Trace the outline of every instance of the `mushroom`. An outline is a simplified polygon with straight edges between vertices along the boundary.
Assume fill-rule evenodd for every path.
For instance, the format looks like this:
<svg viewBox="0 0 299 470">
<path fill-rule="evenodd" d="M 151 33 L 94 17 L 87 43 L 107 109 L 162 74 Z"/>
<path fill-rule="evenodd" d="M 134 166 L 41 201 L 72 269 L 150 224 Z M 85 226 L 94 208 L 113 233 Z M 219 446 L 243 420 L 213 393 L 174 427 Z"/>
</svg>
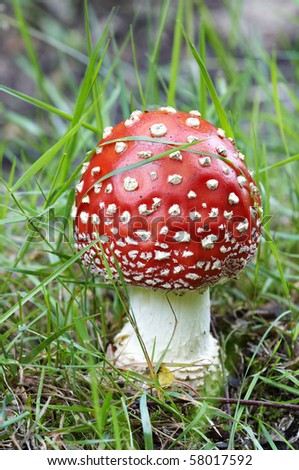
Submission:
<svg viewBox="0 0 299 470">
<path fill-rule="evenodd" d="M 244 162 L 244 155 L 236 149 L 233 139 L 225 137 L 225 132 L 203 119 L 198 111 L 183 112 L 167 107 L 148 112 L 134 111 L 128 119 L 111 128 L 104 130 L 104 134 L 88 164 L 84 164 L 84 173 L 76 188 L 76 201 L 72 212 L 75 228 L 74 234 L 77 250 L 85 250 L 81 260 L 94 274 L 98 274 L 108 280 L 113 276 L 116 282 L 125 281 L 129 292 L 130 309 L 140 335 L 136 335 L 136 328 L 127 322 L 115 338 L 115 364 L 120 368 L 142 370 L 147 366 L 138 336 L 141 337 L 148 354 L 154 364 L 165 364 L 178 380 L 188 381 L 194 386 L 207 388 L 208 384 L 217 384 L 220 368 L 218 343 L 210 332 L 210 301 L 209 288 L 236 276 L 254 256 L 260 239 L 262 210 L 258 189 Z"/>
</svg>

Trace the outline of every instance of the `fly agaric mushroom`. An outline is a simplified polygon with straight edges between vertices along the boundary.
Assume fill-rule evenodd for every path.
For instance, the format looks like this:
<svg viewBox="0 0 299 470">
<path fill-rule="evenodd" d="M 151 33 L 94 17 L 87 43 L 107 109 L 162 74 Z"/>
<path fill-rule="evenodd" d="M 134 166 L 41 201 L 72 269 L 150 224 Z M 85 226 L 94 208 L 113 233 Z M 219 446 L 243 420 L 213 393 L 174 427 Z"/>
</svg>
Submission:
<svg viewBox="0 0 299 470">
<path fill-rule="evenodd" d="M 104 135 L 89 162 L 84 164 L 82 177 L 76 188 L 76 201 L 74 210 L 76 250 L 84 250 L 82 260 L 94 274 L 98 274 L 109 280 L 111 273 L 116 281 L 124 280 L 128 287 L 131 312 L 149 356 L 154 363 L 163 361 L 179 380 L 187 380 L 199 387 L 216 378 L 219 371 L 218 344 L 210 332 L 210 305 L 209 288 L 236 276 L 254 256 L 260 238 L 261 220 L 261 203 L 257 187 L 246 167 L 243 154 L 237 150 L 232 138 L 226 138 L 224 131 L 201 118 L 199 111 L 181 112 L 167 106 L 156 111 L 134 111 L 128 119 L 104 130 Z M 144 354 L 132 325 L 127 323 L 115 339 L 115 364 L 123 368 L 139 370 L 146 367 Z M 91 242 L 95 243 L 86 251 Z"/>
</svg>

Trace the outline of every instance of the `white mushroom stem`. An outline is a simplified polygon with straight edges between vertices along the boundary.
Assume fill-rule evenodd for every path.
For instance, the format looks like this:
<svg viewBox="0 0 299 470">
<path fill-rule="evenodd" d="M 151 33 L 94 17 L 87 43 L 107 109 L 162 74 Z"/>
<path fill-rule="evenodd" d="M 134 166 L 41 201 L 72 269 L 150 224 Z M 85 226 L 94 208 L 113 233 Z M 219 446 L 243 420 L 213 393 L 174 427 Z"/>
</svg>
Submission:
<svg viewBox="0 0 299 470">
<path fill-rule="evenodd" d="M 220 367 L 218 355 L 219 351 L 218 343 L 210 333 L 210 302 L 209 289 L 201 293 L 194 291 L 189 291 L 183 294 L 167 293 L 136 287 L 129 287 L 130 305 L 131 314 L 135 321 L 140 335 L 150 358 L 154 365 L 161 362 L 171 369 L 176 379 L 192 382 L 193 386 L 201 387 L 206 384 L 207 377 L 215 376 L 219 374 Z M 141 370 L 146 367 L 146 360 L 138 339 L 130 323 L 126 323 L 122 330 L 115 338 L 116 351 L 115 356 L 117 366 L 135 370 Z"/>
</svg>

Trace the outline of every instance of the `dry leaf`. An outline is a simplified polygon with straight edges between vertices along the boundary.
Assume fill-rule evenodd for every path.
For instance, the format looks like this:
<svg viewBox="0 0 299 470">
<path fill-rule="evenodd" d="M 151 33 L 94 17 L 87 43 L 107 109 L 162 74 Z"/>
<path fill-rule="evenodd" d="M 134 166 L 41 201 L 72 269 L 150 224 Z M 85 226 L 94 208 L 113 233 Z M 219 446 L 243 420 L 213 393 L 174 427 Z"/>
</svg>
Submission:
<svg viewBox="0 0 299 470">
<path fill-rule="evenodd" d="M 159 367 L 158 377 L 160 385 L 163 388 L 167 388 L 171 386 L 174 381 L 175 380 L 174 375 L 170 370 L 171 369 L 167 368 L 164 364 L 161 364 L 160 369 Z"/>
</svg>

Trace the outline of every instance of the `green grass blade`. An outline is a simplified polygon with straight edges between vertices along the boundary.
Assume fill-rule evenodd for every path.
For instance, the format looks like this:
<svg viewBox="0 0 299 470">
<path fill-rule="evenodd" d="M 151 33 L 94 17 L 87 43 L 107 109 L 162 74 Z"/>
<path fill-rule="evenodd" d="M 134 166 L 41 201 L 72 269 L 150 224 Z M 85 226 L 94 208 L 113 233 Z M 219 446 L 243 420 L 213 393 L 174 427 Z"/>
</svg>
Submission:
<svg viewBox="0 0 299 470">
<path fill-rule="evenodd" d="M 141 395 L 140 402 L 140 410 L 142 427 L 143 431 L 145 450 L 153 450 L 153 444 L 152 427 L 149 413 L 147 405 L 147 395 L 145 392 Z"/>
<path fill-rule="evenodd" d="M 159 98 L 158 93 L 157 79 L 158 63 L 159 52 L 161 47 L 162 41 L 162 37 L 167 19 L 171 2 L 170 0 L 167 0 L 161 4 L 161 9 L 160 20 L 155 42 L 154 47 L 149 59 L 149 67 L 146 84 L 145 93 L 146 102 L 149 103 L 152 101 L 156 102 Z"/>
<path fill-rule="evenodd" d="M 95 62 L 98 54 L 98 49 L 101 44 L 101 41 L 99 41 L 92 56 L 90 64 L 86 71 L 77 100 L 75 106 L 72 123 L 71 126 L 77 125 L 84 111 L 85 107 L 93 86 L 103 62 L 105 56 L 108 48 L 109 42 L 106 43 L 104 50 L 100 59 L 96 66 Z M 57 181 L 57 185 L 64 182 L 66 178 L 68 171 L 70 163 L 70 159 L 73 153 L 74 145 L 75 140 L 68 149 L 70 142 L 66 143 L 65 152 L 67 156 L 64 161 L 60 171 L 59 172 Z M 51 191 L 52 192 L 54 188 L 52 186 Z M 100 128 L 97 132 L 101 132 Z"/>
<path fill-rule="evenodd" d="M 85 249 L 78 253 L 73 256 L 63 264 L 58 267 L 54 272 L 38 285 L 34 288 L 28 293 L 18 302 L 10 308 L 3 314 L 0 317 L 0 324 L 6 321 L 12 315 L 22 306 L 26 304 L 29 301 L 45 287 L 53 281 L 76 261 L 81 257 L 84 252 L 91 248 L 89 244 Z"/>
<path fill-rule="evenodd" d="M 130 32 L 131 44 L 132 54 L 134 65 L 137 83 L 138 88 L 141 101 L 143 110 L 145 110 L 147 106 L 146 98 L 145 97 L 142 84 L 141 79 L 139 72 L 137 60 L 136 49 L 135 45 L 133 29 L 132 24 L 130 27 Z"/>
<path fill-rule="evenodd" d="M 206 114 L 208 106 L 207 93 L 207 89 L 203 75 L 201 73 L 200 77 L 199 90 L 199 104 L 198 108 L 201 112 L 203 116 L 206 116 Z M 204 20 L 201 20 L 200 27 L 200 37 L 199 48 L 200 56 L 202 60 L 203 63 L 206 64 L 206 42 L 205 25 Z"/>
<path fill-rule="evenodd" d="M 17 423 L 30 415 L 31 413 L 30 411 L 26 411 L 22 413 L 6 420 L 2 422 L 0 422 L 0 429 L 4 429 L 16 423 Z"/>
<path fill-rule="evenodd" d="M 278 270 L 280 277 L 281 282 L 284 290 L 285 295 L 287 299 L 290 299 L 290 292 L 287 280 L 286 281 L 284 270 L 282 265 L 280 259 L 279 253 L 276 245 L 271 238 L 270 234 L 268 232 L 264 226 L 263 229 L 266 234 L 267 240 L 267 244 L 270 248 L 275 260 Z"/>
<path fill-rule="evenodd" d="M 52 113 L 68 121 L 73 121 L 73 115 L 57 108 L 51 105 L 36 98 L 30 96 L 8 87 L 4 85 L 0 85 L 0 90 L 16 98 L 28 103 L 45 111 L 49 113 Z M 88 123 L 83 121 L 81 126 L 97 134 L 98 130 L 95 126 Z"/>
<path fill-rule="evenodd" d="M 214 105 L 217 112 L 221 127 L 225 130 L 228 137 L 233 137 L 233 132 L 230 124 L 219 98 L 211 78 L 202 59 L 199 54 L 194 45 L 190 40 L 187 34 L 183 28 L 183 33 L 187 43 L 200 69 L 203 78 L 209 91 L 212 100 Z"/>
<path fill-rule="evenodd" d="M 298 396 L 299 398 L 299 390 L 298 386 L 296 387 L 292 387 L 286 384 L 278 382 L 277 380 L 273 380 L 266 377 L 261 376 L 260 378 L 263 382 L 268 384 L 272 386 L 271 387 L 277 388 L 286 392 L 294 396 Z"/>
<path fill-rule="evenodd" d="M 223 37 L 218 33 L 218 29 L 214 19 L 210 12 L 208 6 L 207 8 L 204 3 L 202 6 L 201 14 L 205 29 L 205 32 L 210 45 L 212 46 L 215 52 L 216 57 L 218 60 L 221 67 L 229 81 L 232 81 L 234 77 L 234 72 L 237 68 L 235 64 L 235 60 L 233 55 L 228 52 L 228 46 L 227 40 L 223 42 Z"/>
<path fill-rule="evenodd" d="M 122 450 L 121 435 L 121 429 L 120 424 L 118 420 L 118 415 L 117 408 L 113 405 L 110 406 L 111 414 L 111 418 L 114 432 L 115 444 L 115 450 Z"/>
<path fill-rule="evenodd" d="M 193 428 L 199 428 L 198 423 L 203 421 L 208 408 L 207 402 L 204 402 L 200 408 L 200 409 L 192 420 L 186 427 L 182 433 L 172 442 L 169 448 L 170 449 L 171 449 L 181 440 L 187 437 L 187 434 L 192 431 Z M 197 432 L 200 433 L 200 434 L 204 441 L 207 441 L 208 439 L 200 429 L 197 429 Z"/>
<path fill-rule="evenodd" d="M 299 154 L 297 154 L 290 157 L 275 163 L 266 167 L 259 169 L 258 170 L 259 173 L 267 172 L 271 170 L 276 169 L 289 164 L 295 162 L 299 160 Z"/>
<path fill-rule="evenodd" d="M 22 361 L 23 364 L 31 364 L 39 355 L 44 349 L 68 331 L 73 329 L 74 328 L 74 324 L 70 324 L 50 335 L 39 344 L 35 347 L 26 355 Z"/>
<path fill-rule="evenodd" d="M 21 187 L 35 175 L 39 171 L 51 162 L 51 161 L 62 147 L 67 144 L 68 141 L 77 133 L 83 123 L 79 122 L 75 125 L 49 149 L 36 161 L 30 166 L 11 188 L 11 193 L 15 192 L 15 191 Z"/>
<path fill-rule="evenodd" d="M 101 101 L 102 99 L 102 95 L 101 88 L 99 84 L 98 80 L 95 80 L 92 87 L 92 97 L 94 105 L 96 125 L 99 134 L 101 133 L 104 127 L 103 121 Z M 90 26 L 88 6 L 88 1 L 84 0 L 84 12 L 85 28 L 87 39 L 89 57 L 91 61 L 93 51 L 92 40 Z"/>
<path fill-rule="evenodd" d="M 283 118 L 280 98 L 279 95 L 277 76 L 277 67 L 276 58 L 274 54 L 271 63 L 271 77 L 273 92 L 273 98 L 275 106 L 275 108 L 277 116 L 278 124 L 285 150 L 287 156 L 289 156 L 289 154 L 288 143 L 285 135 Z"/>
<path fill-rule="evenodd" d="M 134 449 L 134 441 L 133 434 L 131 426 L 130 416 L 129 415 L 127 406 L 124 397 L 121 397 L 121 406 L 124 414 L 124 418 L 128 428 L 129 434 L 129 447 L 130 449 Z"/>
<path fill-rule="evenodd" d="M 20 0 L 13 0 L 13 7 L 15 12 L 16 18 L 19 24 L 19 29 L 21 33 L 26 49 L 28 57 L 32 64 L 36 77 L 36 82 L 39 87 L 39 89 L 43 92 L 44 96 L 47 96 L 46 87 L 44 81 L 44 75 L 42 69 L 41 69 L 39 60 L 33 44 L 25 18 L 23 14 L 23 11 L 21 7 Z"/>
<path fill-rule="evenodd" d="M 109 42 L 107 39 L 109 28 L 116 11 L 115 7 L 111 12 L 106 22 L 103 32 L 100 37 L 91 55 L 88 66 L 85 73 L 83 80 L 81 84 L 74 108 L 73 119 L 73 123 L 77 123 L 81 117 L 88 97 L 95 79 L 97 78 L 98 73 L 103 61 Z M 104 50 L 99 59 L 100 52 L 103 47 Z M 104 47 L 105 42 L 106 46 Z"/>
<path fill-rule="evenodd" d="M 175 107 L 175 99 L 177 86 L 177 82 L 180 62 L 181 54 L 182 31 L 180 26 L 183 21 L 184 4 L 184 0 L 179 0 L 177 10 L 176 16 L 176 20 L 174 32 L 172 55 L 170 69 L 170 75 L 168 92 L 167 97 L 167 105 Z"/>
</svg>

